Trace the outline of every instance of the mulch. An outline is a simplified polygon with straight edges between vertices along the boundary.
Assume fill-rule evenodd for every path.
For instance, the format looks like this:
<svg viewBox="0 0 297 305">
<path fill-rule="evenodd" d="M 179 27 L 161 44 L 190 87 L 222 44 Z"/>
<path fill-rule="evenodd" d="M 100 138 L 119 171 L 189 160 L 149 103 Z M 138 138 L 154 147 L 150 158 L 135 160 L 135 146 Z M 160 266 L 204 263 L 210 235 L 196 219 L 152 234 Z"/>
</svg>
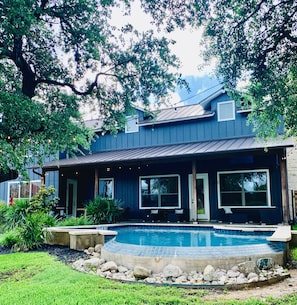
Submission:
<svg viewBox="0 0 297 305">
<path fill-rule="evenodd" d="M 73 250 L 63 246 L 51 245 L 43 244 L 42 246 L 36 249 L 28 251 L 31 252 L 46 252 L 51 255 L 55 256 L 58 260 L 66 264 L 70 264 L 77 260 L 81 258 L 87 259 L 88 255 L 81 251 Z M 5 247 L 0 246 L 0 255 L 3 254 L 7 254 L 12 253 L 14 252 L 10 249 Z"/>
</svg>

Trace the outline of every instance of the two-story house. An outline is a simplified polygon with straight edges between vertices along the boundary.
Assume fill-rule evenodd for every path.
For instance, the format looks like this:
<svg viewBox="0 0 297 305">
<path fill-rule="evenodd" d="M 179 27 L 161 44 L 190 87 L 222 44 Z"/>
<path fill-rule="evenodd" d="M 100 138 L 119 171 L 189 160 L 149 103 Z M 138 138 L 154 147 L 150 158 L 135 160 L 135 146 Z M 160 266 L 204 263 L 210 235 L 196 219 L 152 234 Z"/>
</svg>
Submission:
<svg viewBox="0 0 297 305">
<path fill-rule="evenodd" d="M 86 203 L 98 195 L 119 200 L 123 209 L 122 220 L 136 219 L 146 221 L 196 221 L 251 222 L 272 224 L 290 221 L 287 177 L 286 150 L 294 145 L 293 140 L 275 139 L 264 142 L 256 138 L 252 126 L 247 126 L 247 117 L 248 111 L 238 108 L 222 88 L 198 104 L 160 110 L 149 114 L 139 109 L 135 109 L 135 114 L 127 118 L 126 128 L 115 136 L 111 134 L 101 134 L 100 121 L 95 126 L 99 138 L 92 145 L 90 153 L 76 158 L 63 159 L 46 163 L 43 169 L 46 173 L 53 171 L 59 174 L 59 192 L 60 202 L 58 208 L 61 214 L 77 215 L 83 210 Z"/>
</svg>

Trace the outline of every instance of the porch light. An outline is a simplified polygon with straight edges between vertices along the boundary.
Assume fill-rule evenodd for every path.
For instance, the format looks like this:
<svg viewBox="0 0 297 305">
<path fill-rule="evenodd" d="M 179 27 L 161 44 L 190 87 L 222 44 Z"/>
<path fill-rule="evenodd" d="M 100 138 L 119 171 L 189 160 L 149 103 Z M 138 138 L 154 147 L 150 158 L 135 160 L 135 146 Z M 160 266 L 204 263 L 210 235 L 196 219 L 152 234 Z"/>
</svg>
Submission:
<svg viewBox="0 0 297 305">
<path fill-rule="evenodd" d="M 110 172 L 111 170 L 110 166 L 109 168 L 108 166 L 106 169 L 107 172 Z"/>
<path fill-rule="evenodd" d="M 76 170 L 75 175 L 78 175 L 80 173 L 77 171 Z"/>
<path fill-rule="evenodd" d="M 123 167 L 119 166 L 118 169 L 121 170 L 122 168 Z"/>
</svg>

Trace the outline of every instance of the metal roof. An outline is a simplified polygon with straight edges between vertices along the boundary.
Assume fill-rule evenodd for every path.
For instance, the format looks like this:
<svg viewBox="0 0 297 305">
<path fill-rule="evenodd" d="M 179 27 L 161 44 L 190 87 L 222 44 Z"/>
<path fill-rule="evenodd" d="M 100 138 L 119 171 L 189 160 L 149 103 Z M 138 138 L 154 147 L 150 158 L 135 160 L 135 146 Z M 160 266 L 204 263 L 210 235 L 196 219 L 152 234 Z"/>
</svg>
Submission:
<svg viewBox="0 0 297 305">
<path fill-rule="evenodd" d="M 91 155 L 82 156 L 75 158 L 63 159 L 49 162 L 44 164 L 43 169 L 46 170 L 55 170 L 59 168 L 97 164 L 108 164 L 130 162 L 140 161 L 159 160 L 167 158 L 183 158 L 197 156 L 212 155 L 224 153 L 230 153 L 268 149 L 273 149 L 294 146 L 294 142 L 293 139 L 278 139 L 263 141 L 261 141 L 254 137 L 246 137 L 242 138 L 209 141 L 177 144 L 148 147 L 143 147 L 131 149 L 104 151 L 98 152 Z"/>
<path fill-rule="evenodd" d="M 139 122 L 139 126 L 153 125 L 158 124 L 162 124 L 172 122 L 182 121 L 187 120 L 203 118 L 207 117 L 211 117 L 215 114 L 213 113 L 215 112 L 207 111 L 199 104 L 194 104 L 196 105 L 189 105 L 178 107 L 169 108 L 157 110 L 152 112 L 153 116 L 153 118 L 144 120 Z"/>
</svg>

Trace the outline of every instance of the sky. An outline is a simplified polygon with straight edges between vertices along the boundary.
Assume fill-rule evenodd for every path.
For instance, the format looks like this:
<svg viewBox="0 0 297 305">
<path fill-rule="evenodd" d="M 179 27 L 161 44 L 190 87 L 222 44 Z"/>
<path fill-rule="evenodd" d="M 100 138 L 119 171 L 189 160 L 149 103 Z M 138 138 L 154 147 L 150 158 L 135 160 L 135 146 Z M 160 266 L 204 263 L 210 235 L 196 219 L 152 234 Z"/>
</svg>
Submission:
<svg viewBox="0 0 297 305">
<path fill-rule="evenodd" d="M 166 37 L 171 38 L 177 42 L 171 47 L 172 52 L 181 60 L 181 67 L 180 72 L 184 78 L 188 81 L 191 91 L 187 93 L 187 90 L 177 88 L 175 93 L 172 94 L 171 101 L 172 106 L 180 106 L 184 104 L 192 104 L 198 102 L 220 87 L 217 80 L 212 76 L 215 65 L 211 64 L 199 69 L 197 68 L 203 66 L 203 61 L 201 53 L 203 49 L 203 45 L 201 43 L 202 33 L 203 29 L 196 30 L 189 29 L 185 30 L 176 30 L 170 33 L 171 34 L 166 33 Z M 113 15 L 114 25 L 121 26 L 129 22 L 139 31 L 144 31 L 152 28 L 150 16 L 143 13 L 138 3 L 137 2 L 133 2 L 130 16 L 124 16 L 120 8 L 114 10 Z"/>
</svg>

